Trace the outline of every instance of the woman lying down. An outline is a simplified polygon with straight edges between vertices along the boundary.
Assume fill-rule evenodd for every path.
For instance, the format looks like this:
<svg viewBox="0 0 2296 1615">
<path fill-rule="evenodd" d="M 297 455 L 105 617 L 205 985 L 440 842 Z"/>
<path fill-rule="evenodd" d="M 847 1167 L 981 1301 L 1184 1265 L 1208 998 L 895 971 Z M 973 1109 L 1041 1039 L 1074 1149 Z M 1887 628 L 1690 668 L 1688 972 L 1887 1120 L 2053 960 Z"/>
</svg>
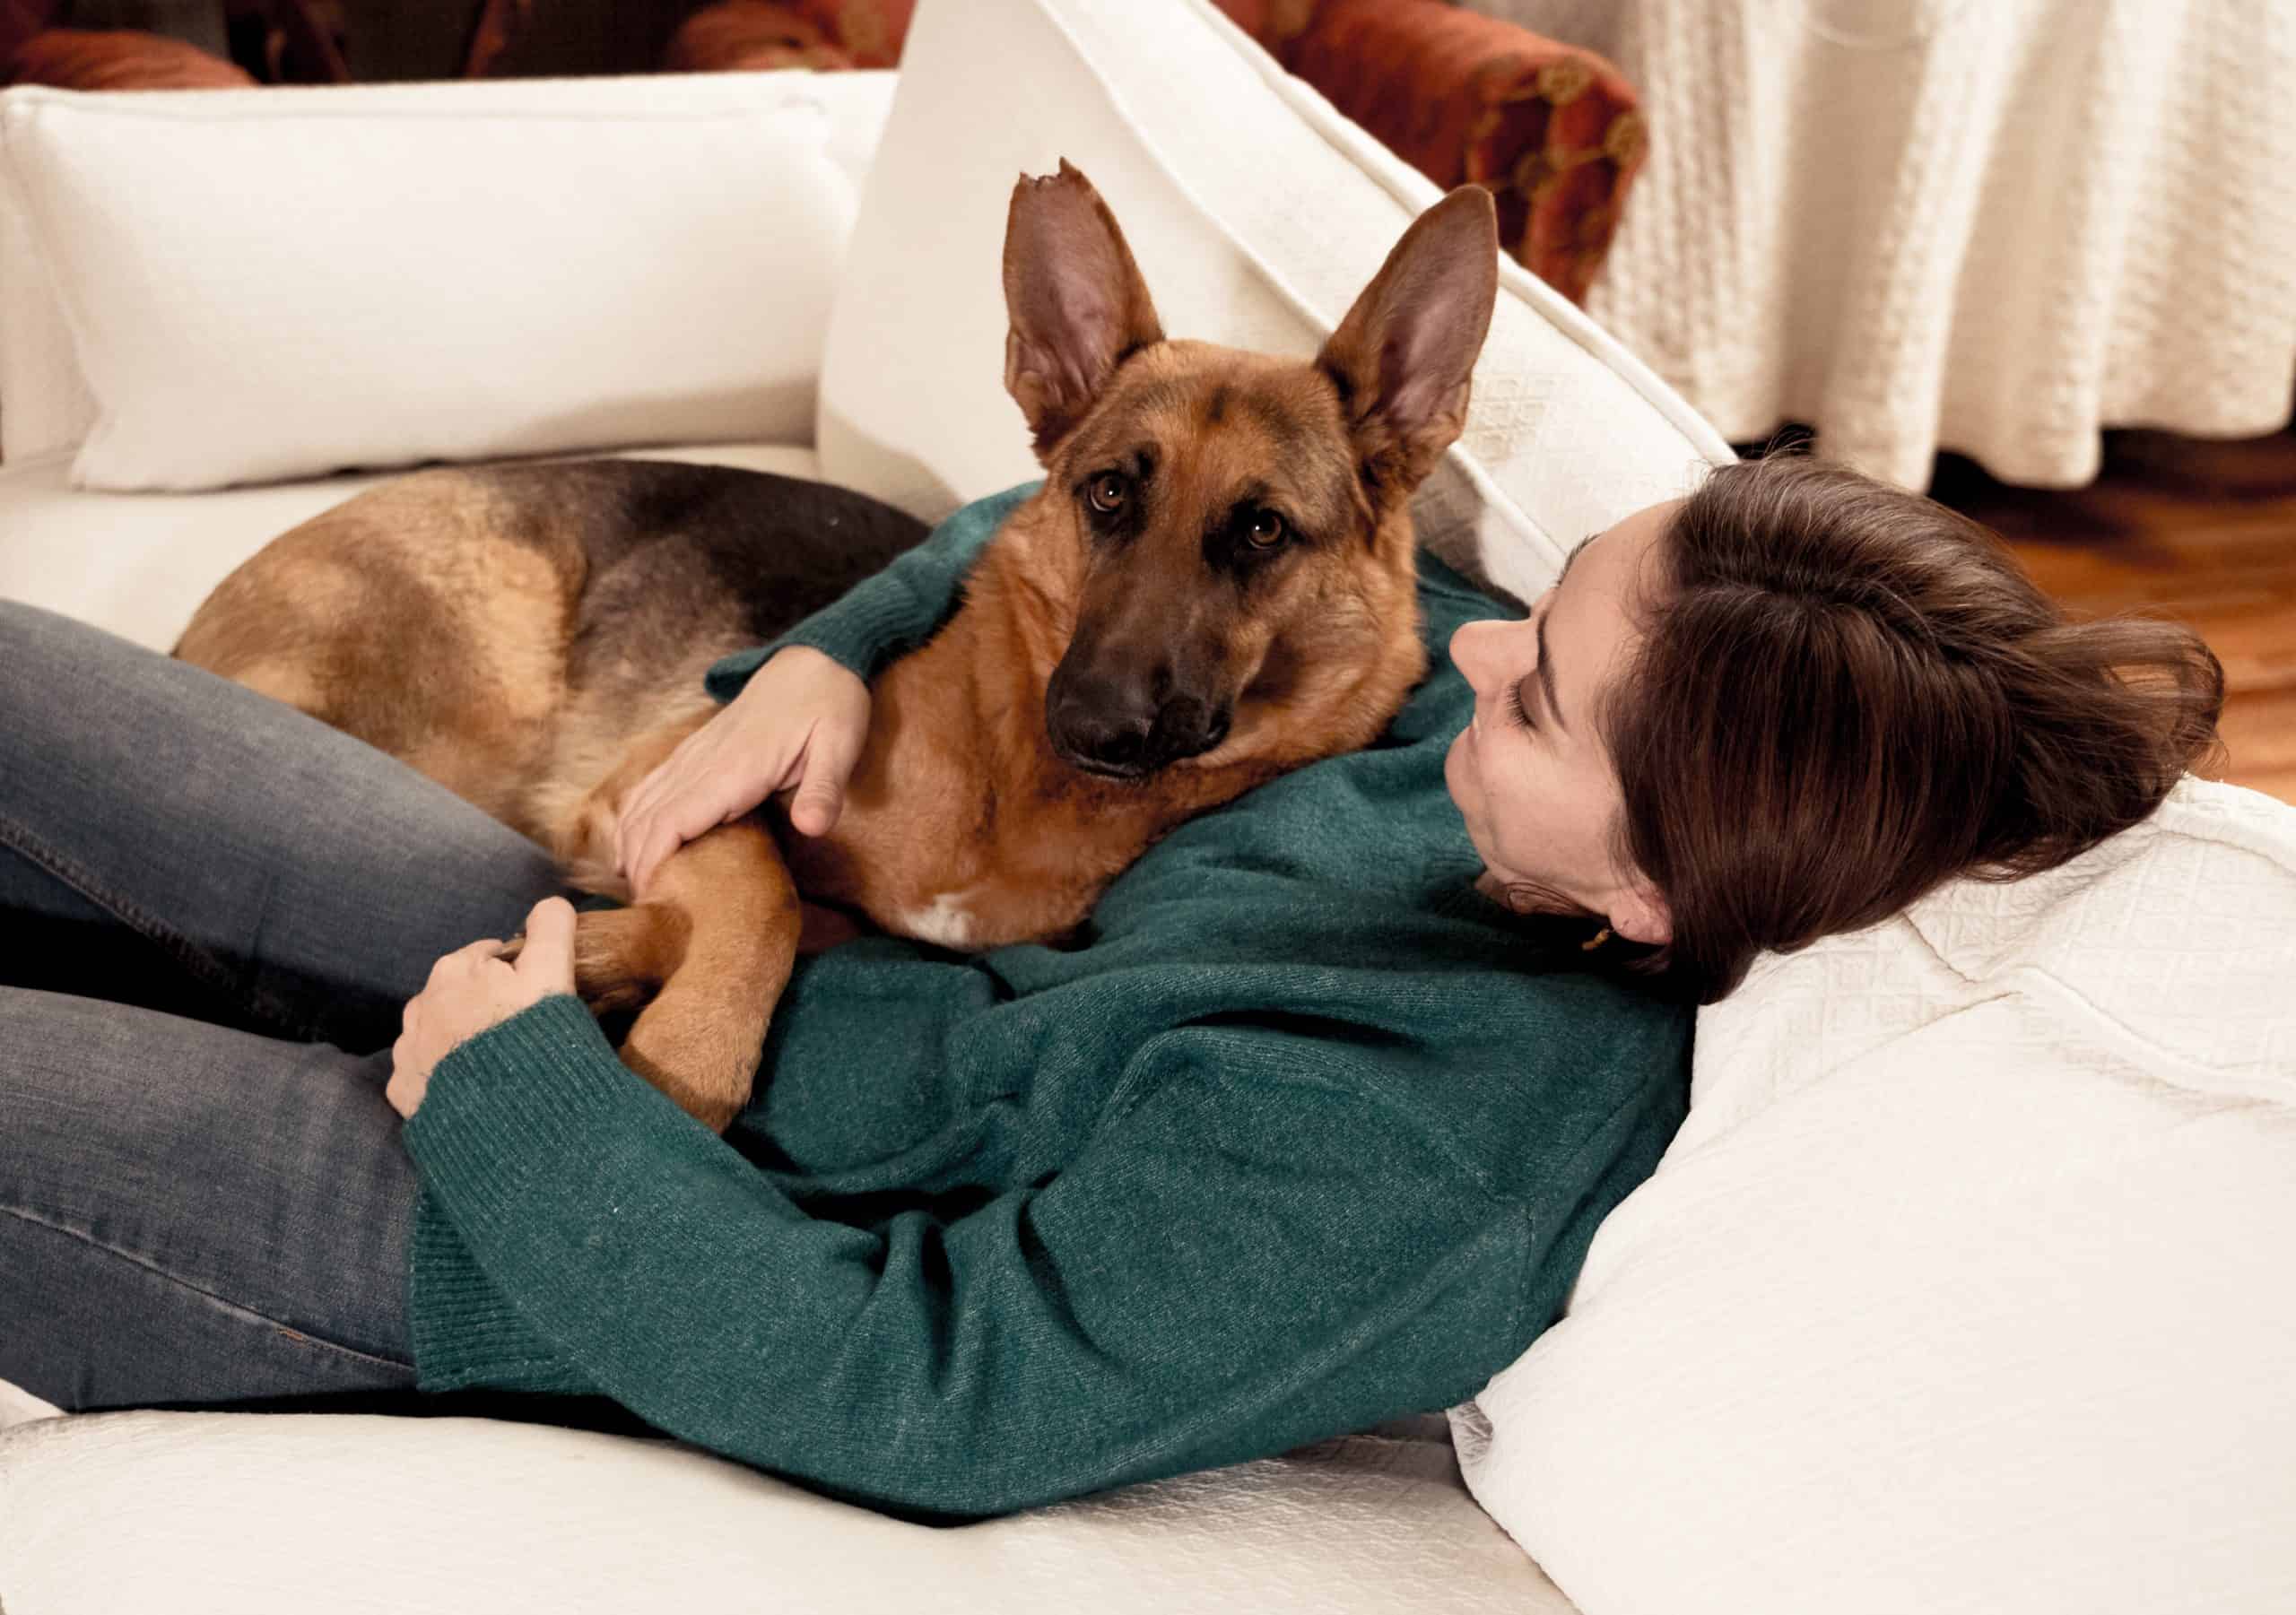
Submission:
<svg viewBox="0 0 2296 1615">
<path fill-rule="evenodd" d="M 1431 671 L 1374 745 L 1290 774 L 1171 833 L 1109 887 L 1078 942 L 963 956 L 868 936 L 804 960 L 777 1011 L 754 1101 L 720 1138 L 624 1068 L 570 985 L 572 914 L 541 850 L 398 762 L 249 691 L 43 612 L 0 605 L 0 902 L 13 946 L 0 1019 L 0 1376 L 69 1410 L 480 1387 L 611 1400 L 662 1431 L 840 1497 L 920 1518 L 971 1518 L 1260 1455 L 1470 1397 L 1555 1317 L 1598 1221 L 1654 1167 L 1684 1111 L 1693 1007 L 1730 993 L 1756 956 L 1877 922 L 1954 875 L 2044 870 L 2145 817 L 2213 738 L 2222 674 L 2193 635 L 2155 623 L 2066 624 L 1983 531 L 1933 502 L 1820 464 L 1779 457 L 1731 466 L 1592 537 L 1524 617 L 1425 559 L 1419 587 Z M 726 705 L 632 796 L 619 852 L 638 890 L 680 841 L 782 794 L 799 835 L 827 831 L 872 716 L 865 674 L 942 620 L 1013 495 L 967 508 L 899 561 L 907 614 L 831 607 L 722 680 Z M 483 942 L 526 930 L 515 965 Z"/>
</svg>

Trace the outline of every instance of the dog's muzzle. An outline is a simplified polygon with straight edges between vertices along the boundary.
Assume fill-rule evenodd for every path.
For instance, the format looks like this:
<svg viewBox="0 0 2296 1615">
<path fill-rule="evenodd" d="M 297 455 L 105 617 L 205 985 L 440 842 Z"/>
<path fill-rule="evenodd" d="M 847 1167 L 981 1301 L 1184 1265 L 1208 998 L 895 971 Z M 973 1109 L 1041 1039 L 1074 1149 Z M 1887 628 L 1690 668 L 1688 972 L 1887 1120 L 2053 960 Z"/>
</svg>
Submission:
<svg viewBox="0 0 2296 1615">
<path fill-rule="evenodd" d="M 1056 753 L 1071 765 L 1103 777 L 1140 779 L 1175 761 L 1210 751 L 1226 738 L 1231 721 L 1231 708 L 1191 695 L 1168 692 L 1158 699 L 1155 685 L 1170 683 L 1169 674 L 1134 681 L 1073 673 L 1065 663 L 1051 681 L 1047 698 L 1047 731 Z"/>
</svg>

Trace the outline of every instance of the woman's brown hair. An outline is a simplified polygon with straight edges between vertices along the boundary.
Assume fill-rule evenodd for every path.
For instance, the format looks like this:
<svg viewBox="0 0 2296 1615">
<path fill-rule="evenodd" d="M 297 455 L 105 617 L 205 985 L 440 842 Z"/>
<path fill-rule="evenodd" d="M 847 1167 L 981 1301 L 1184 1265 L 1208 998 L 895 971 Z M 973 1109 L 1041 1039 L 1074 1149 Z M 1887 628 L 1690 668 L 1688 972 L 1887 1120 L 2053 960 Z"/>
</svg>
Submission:
<svg viewBox="0 0 2296 1615">
<path fill-rule="evenodd" d="M 2009 879 L 2052 867 L 2150 814 L 2187 768 L 2213 749 L 2224 685 L 2219 661 L 2194 632 L 2144 618 L 2069 622 L 1985 527 L 1933 500 L 1808 456 L 1776 455 L 1716 469 L 1677 511 L 1656 551 L 1636 663 L 1613 686 L 1600 717 L 1623 793 L 1617 850 L 1667 899 L 1673 941 L 1632 961 L 1706 1003 L 1731 991 L 1761 951 L 1787 951 L 1884 919 L 1951 876 Z"/>
</svg>

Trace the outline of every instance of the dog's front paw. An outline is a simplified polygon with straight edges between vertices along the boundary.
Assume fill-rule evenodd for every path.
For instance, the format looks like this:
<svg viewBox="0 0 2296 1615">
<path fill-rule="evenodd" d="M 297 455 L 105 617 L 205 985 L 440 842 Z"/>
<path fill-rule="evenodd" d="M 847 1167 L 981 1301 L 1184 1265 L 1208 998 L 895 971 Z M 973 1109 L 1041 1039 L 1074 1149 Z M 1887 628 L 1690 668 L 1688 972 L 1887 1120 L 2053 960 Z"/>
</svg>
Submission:
<svg viewBox="0 0 2296 1615">
<path fill-rule="evenodd" d="M 634 907 L 587 911 L 577 916 L 574 968 L 576 993 L 595 1013 L 637 1008 L 651 999 L 683 959 L 691 925 L 683 912 L 660 905 L 642 905 Z M 527 940 L 522 933 L 508 940 L 498 957 L 515 962 Z"/>
</svg>

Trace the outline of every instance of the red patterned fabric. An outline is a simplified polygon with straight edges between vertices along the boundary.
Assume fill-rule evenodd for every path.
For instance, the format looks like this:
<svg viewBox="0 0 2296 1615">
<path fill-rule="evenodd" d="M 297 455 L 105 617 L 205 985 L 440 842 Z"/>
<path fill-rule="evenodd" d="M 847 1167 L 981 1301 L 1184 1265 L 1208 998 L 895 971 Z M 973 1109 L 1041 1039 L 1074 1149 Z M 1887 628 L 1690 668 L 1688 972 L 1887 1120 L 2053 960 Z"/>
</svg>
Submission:
<svg viewBox="0 0 2296 1615">
<path fill-rule="evenodd" d="M 1439 0 L 1215 0 L 1231 19 L 1339 109 L 1440 185 L 1483 184 L 1495 194 L 1502 243 L 1509 253 L 1573 301 L 1582 300 L 1609 249 L 1626 194 L 1644 158 L 1646 134 L 1634 91 L 1602 57 Z M 774 65 L 811 56 L 779 57 L 793 15 L 817 27 L 822 48 L 841 48 L 857 67 L 897 64 L 915 0 L 722 0 L 690 19 L 685 32 L 719 17 L 718 60 L 674 59 L 673 65 Z M 741 60 L 735 40 L 744 33 L 759 40 L 765 60 Z"/>
<path fill-rule="evenodd" d="M 1479 182 L 1495 193 L 1502 243 L 1521 263 L 1574 301 L 1582 300 L 1607 252 L 1624 196 L 1646 154 L 1647 136 L 1633 90 L 1604 58 L 1439 0 L 1218 0 L 1225 11 L 1336 107 L 1441 186 Z"/>
<path fill-rule="evenodd" d="M 822 26 L 793 5 L 761 0 L 723 0 L 695 12 L 681 24 L 666 48 L 661 66 L 667 71 L 752 71 L 791 67 L 844 69 L 862 65 L 848 51 L 825 37 Z"/>
<path fill-rule="evenodd" d="M 1440 0 L 1215 0 L 1234 21 L 1344 113 L 1441 186 L 1479 182 L 1495 194 L 1502 244 L 1510 254 L 1573 301 L 1582 300 L 1608 251 L 1625 197 L 1644 157 L 1648 137 L 1634 91 L 1604 58 Z M 714 0 L 686 17 L 658 65 L 668 71 L 883 67 L 897 65 L 916 0 Z M 32 35 L 15 54 L 20 79 L 85 87 L 251 82 L 242 70 L 189 47 L 147 34 L 77 34 L 52 30 Z M 517 33 L 548 26 L 550 8 L 526 0 L 488 0 L 473 39 L 471 73 L 478 74 Z M 0 0 L 0 48 L 21 38 L 53 8 L 39 0 Z M 291 21 L 309 21 L 303 4 L 276 7 Z"/>
<path fill-rule="evenodd" d="M 42 30 L 53 18 L 57 6 L 57 0 L 0 0 L 0 82 L 6 82 L 5 75 L 18 50 L 35 34 Z"/>
<path fill-rule="evenodd" d="M 856 66 L 868 69 L 897 65 L 916 0 L 791 0 L 793 8 L 821 26 L 828 36 L 848 52 Z"/>
<path fill-rule="evenodd" d="M 32 34 L 15 48 L 6 63 L 6 82 L 44 84 L 76 90 L 168 89 L 248 87 L 257 82 L 244 69 L 187 43 L 144 31 L 46 29 Z"/>
</svg>

